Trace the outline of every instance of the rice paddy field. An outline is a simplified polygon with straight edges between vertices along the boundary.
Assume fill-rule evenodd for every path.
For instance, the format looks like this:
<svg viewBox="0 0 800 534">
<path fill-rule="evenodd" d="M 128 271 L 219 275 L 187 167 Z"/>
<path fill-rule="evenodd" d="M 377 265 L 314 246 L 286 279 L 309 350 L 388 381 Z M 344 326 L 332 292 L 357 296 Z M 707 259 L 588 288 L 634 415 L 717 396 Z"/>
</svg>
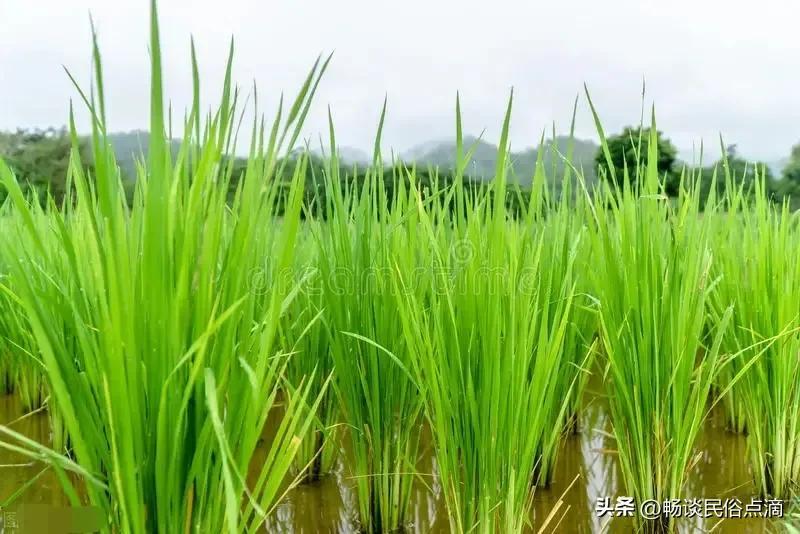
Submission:
<svg viewBox="0 0 800 534">
<path fill-rule="evenodd" d="M 508 135 L 514 96 L 508 99 L 494 178 L 479 188 L 462 179 L 473 152 L 463 138 L 458 100 L 454 120 L 458 154 L 454 180 L 425 179 L 415 166 L 383 163 L 379 124 L 373 161 L 362 180 L 352 180 L 338 163 L 333 115 L 313 210 L 305 200 L 310 156 L 295 150 L 330 58 L 317 60 L 298 93 L 241 125 L 242 99 L 231 79 L 230 61 L 219 101 L 212 108 L 200 102 L 197 57 L 190 57 L 195 86 L 193 107 L 178 121 L 164 105 L 158 15 L 153 3 L 151 26 L 151 132 L 148 156 L 139 162 L 134 200 L 128 201 L 107 133 L 100 52 L 95 39 L 95 76 L 69 117 L 75 142 L 64 203 L 43 205 L 25 196 L 11 168 L 0 160 L 0 183 L 9 196 L 0 209 L 0 501 L 4 511 L 29 503 L 96 507 L 102 532 L 430 532 L 483 533 L 550 532 L 791 532 L 800 468 L 800 237 L 797 214 L 767 199 L 762 169 L 748 188 L 723 164 L 716 173 L 726 192 L 701 198 L 697 176 L 685 170 L 677 198 L 667 198 L 657 167 L 656 116 L 649 118 L 649 138 L 634 140 L 639 164 L 590 188 L 567 150 L 563 175 L 538 162 L 530 190 L 523 193 L 512 179 Z M 81 112 L 91 117 L 92 172 L 82 162 L 73 115 Z M 234 172 L 231 157 L 239 139 L 250 139 L 246 168 Z M 689 513 L 699 499 L 717 499 L 726 510 Z M 610 160 L 600 117 L 592 106 L 599 137 Z M 183 140 L 176 156 L 168 147 L 174 135 Z M 646 517 L 639 506 L 656 502 L 658 510 Z M 636 513 L 623 511 L 628 497 Z"/>
</svg>

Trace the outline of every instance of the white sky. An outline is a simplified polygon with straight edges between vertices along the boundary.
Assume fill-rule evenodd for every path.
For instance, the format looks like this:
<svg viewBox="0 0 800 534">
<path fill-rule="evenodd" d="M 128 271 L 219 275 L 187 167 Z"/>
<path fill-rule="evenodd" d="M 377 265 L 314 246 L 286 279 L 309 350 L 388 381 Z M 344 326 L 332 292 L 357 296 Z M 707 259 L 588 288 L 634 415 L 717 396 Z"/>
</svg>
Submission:
<svg viewBox="0 0 800 534">
<path fill-rule="evenodd" d="M 587 82 L 608 133 L 639 121 L 642 78 L 647 79 L 647 103 L 655 102 L 660 128 L 684 151 L 701 139 L 715 147 L 720 132 L 750 158 L 776 159 L 787 155 L 792 144 L 800 141 L 800 25 L 800 4 L 795 0 L 568 0 L 515 2 L 503 1 L 402 1 L 160 0 L 160 12 L 167 92 L 176 109 L 183 110 L 191 94 L 189 36 L 194 35 L 199 54 L 205 105 L 218 95 L 230 35 L 236 37 L 235 80 L 247 89 L 256 80 L 262 105 L 276 104 L 280 89 L 293 94 L 318 53 L 336 52 L 310 115 L 308 135 L 325 130 L 326 105 L 331 104 L 340 143 L 370 150 L 383 96 L 389 95 L 385 142 L 400 151 L 422 141 L 453 137 L 455 92 L 461 90 L 466 131 L 496 141 L 510 86 L 516 88 L 511 140 L 515 149 L 536 144 L 542 131 L 556 121 L 560 133 L 568 129 L 573 99 Z M 112 132 L 148 127 L 148 0 L 0 0 L 0 129 L 65 124 L 69 98 L 77 96 L 60 65 L 67 65 L 82 82 L 88 82 L 90 50 L 89 11 L 98 29 L 104 61 L 109 122 Z M 577 125 L 579 137 L 594 137 L 592 122 L 582 101 Z"/>
</svg>

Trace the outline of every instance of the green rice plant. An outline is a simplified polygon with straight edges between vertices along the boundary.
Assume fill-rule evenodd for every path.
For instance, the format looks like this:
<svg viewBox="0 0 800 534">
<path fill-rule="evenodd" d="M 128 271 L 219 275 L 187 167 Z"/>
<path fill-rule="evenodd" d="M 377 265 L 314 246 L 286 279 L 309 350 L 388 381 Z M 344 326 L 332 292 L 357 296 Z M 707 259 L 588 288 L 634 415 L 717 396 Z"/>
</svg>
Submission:
<svg viewBox="0 0 800 534">
<path fill-rule="evenodd" d="M 707 317 L 706 305 L 715 282 L 710 276 L 712 255 L 705 226 L 698 214 L 699 196 L 691 181 L 684 177 L 678 202 L 670 203 L 664 194 L 656 164 L 658 158 L 654 115 L 646 154 L 641 154 L 642 140 L 637 141 L 641 164 L 635 169 L 625 169 L 621 188 L 605 187 L 596 200 L 593 256 L 596 263 L 594 286 L 601 304 L 599 313 L 603 347 L 607 361 L 607 383 L 611 416 L 625 491 L 639 503 L 652 499 L 659 501 L 681 497 L 694 454 L 693 445 L 707 413 L 706 399 L 721 365 L 720 346 L 732 310 L 724 310 L 709 336 L 703 335 Z M 674 527 L 672 517 L 662 517 L 655 520 L 638 519 L 646 531 L 668 531 Z M 595 113 L 603 149 L 611 165 L 602 129 Z M 635 177 L 636 187 L 630 186 L 629 173 Z"/>
<path fill-rule="evenodd" d="M 781 524 L 787 534 L 796 534 L 800 533 L 800 499 L 796 494 L 791 497 L 788 503 L 785 503 L 785 517 Z"/>
<path fill-rule="evenodd" d="M 577 432 L 582 399 L 593 365 L 596 343 L 595 336 L 597 329 L 597 300 L 590 294 L 589 267 L 589 242 L 584 238 L 587 230 L 588 201 L 585 195 L 573 195 L 573 188 L 583 184 L 581 174 L 573 184 L 569 165 L 561 183 L 560 197 L 554 202 L 550 200 L 542 184 L 552 181 L 546 178 L 540 161 L 534 181 L 533 196 L 542 196 L 544 201 L 540 207 L 533 206 L 523 219 L 523 224 L 532 231 L 532 239 L 541 239 L 550 255 L 545 258 L 541 269 L 558 274 L 568 272 L 575 286 L 573 303 L 568 312 L 568 324 L 563 341 L 563 359 L 560 364 L 560 368 L 553 371 L 557 381 L 553 390 L 564 398 L 554 397 L 563 403 L 563 408 L 549 410 L 549 420 L 544 427 L 554 429 L 545 433 L 535 470 L 537 486 L 549 488 L 555 474 L 554 467 L 563 435 Z M 550 302 L 551 309 L 550 316 L 560 312 L 555 308 L 560 304 L 556 299 Z M 571 154 L 565 156 L 565 161 L 570 162 Z M 567 261 L 572 263 L 570 269 L 566 268 Z"/>
<path fill-rule="evenodd" d="M 326 384 L 333 370 L 333 362 L 330 351 L 330 333 L 322 320 L 325 310 L 319 279 L 319 273 L 313 269 L 316 260 L 315 253 L 316 248 L 309 231 L 302 232 L 296 248 L 295 286 L 299 289 L 285 315 L 281 333 L 284 350 L 292 354 L 286 369 L 286 376 L 288 384 L 301 384 L 312 375 L 314 380 L 309 385 L 313 398 L 321 397 L 311 434 L 301 444 L 294 461 L 293 472 L 301 477 L 304 483 L 315 482 L 332 471 L 338 458 L 339 449 L 337 439 L 339 416 L 338 404 L 332 389 L 327 389 Z"/>
<path fill-rule="evenodd" d="M 26 309 L 14 290 L 12 263 L 8 262 L 4 269 L 6 273 L 0 284 L 0 300 L 7 311 L 0 320 L 3 332 L 0 344 L 5 347 L 6 360 L 10 366 L 11 385 L 24 412 L 33 412 L 46 407 L 51 427 L 51 447 L 58 452 L 66 451 L 69 439 L 55 401 L 46 384 L 46 370 Z M 32 201 L 29 223 L 34 225 L 39 229 L 42 246 L 46 248 L 56 247 L 60 238 L 55 232 L 49 215 L 43 211 L 38 201 Z M 49 286 L 54 278 L 64 282 L 70 278 L 69 267 L 64 261 L 50 264 L 47 272 L 43 269 L 28 270 L 27 275 L 36 286 Z M 4 250 L 8 258 L 21 258 L 37 252 L 32 240 L 14 239 L 5 242 Z M 7 235 L 24 236 L 27 232 L 25 218 L 17 211 L 12 210 L 5 219 Z M 51 325 L 54 331 L 66 332 L 65 322 L 54 319 Z M 66 337 L 62 339 L 70 352 L 75 350 L 74 339 Z M 53 303 L 42 302 L 42 307 Z"/>
<path fill-rule="evenodd" d="M 593 367 L 597 344 L 597 300 L 593 295 L 589 273 L 593 269 L 590 241 L 583 238 L 576 243 L 574 251 L 576 290 L 575 301 L 570 313 L 569 327 L 564 341 L 565 365 L 571 366 L 576 373 L 566 372 L 561 374 L 558 390 L 568 392 L 565 421 L 553 421 L 554 426 L 564 426 L 567 434 L 579 432 L 579 415 L 584 392 Z M 585 193 L 587 185 L 583 179 L 583 172 L 572 165 L 574 144 L 575 110 L 573 114 L 566 154 L 559 153 L 555 143 L 551 143 L 551 160 L 563 159 L 564 163 L 564 174 L 560 182 L 560 194 L 553 204 L 543 183 L 557 182 L 555 163 L 549 180 L 544 174 L 540 159 L 537 163 L 537 175 L 534 180 L 541 190 L 543 202 L 534 218 L 540 220 L 545 216 L 549 223 L 543 228 L 558 228 L 568 235 L 580 236 L 586 233 L 591 215 L 591 199 Z M 547 458 L 554 462 L 560 435 L 548 445 L 553 453 L 543 455 L 538 482 L 541 486 L 548 486 L 552 480 L 552 471 L 547 463 Z M 546 242 L 566 244 L 566 240 L 545 236 Z M 532 194 L 537 195 L 537 187 L 533 188 Z"/>
<path fill-rule="evenodd" d="M 578 433 L 581 429 L 579 423 L 579 416 L 583 399 L 583 395 L 589 380 L 596 356 L 598 341 L 596 337 L 597 331 L 597 318 L 598 302 L 588 291 L 581 291 L 576 294 L 576 301 L 572 311 L 572 317 L 565 343 L 565 354 L 572 359 L 568 362 L 578 373 L 574 378 L 565 372 L 564 378 L 567 382 L 562 388 L 567 387 L 570 393 L 567 402 L 566 419 L 564 423 L 566 432 L 571 434 Z M 580 247 L 578 254 L 579 261 L 587 259 L 586 248 Z M 578 278 L 580 285 L 582 277 L 587 275 L 589 271 L 578 267 L 576 271 L 584 275 Z"/>
<path fill-rule="evenodd" d="M 395 270 L 399 293 L 398 305 L 407 344 L 413 349 L 409 370 L 420 388 L 433 439 L 441 484 L 452 532 L 520 532 L 527 526 L 538 465 L 550 461 L 542 455 L 552 452 L 547 445 L 562 433 L 570 392 L 563 390 L 562 373 L 575 376 L 579 371 L 567 364 L 564 347 L 575 296 L 574 262 L 579 239 L 558 215 L 540 224 L 544 176 L 540 165 L 534 181 L 534 192 L 520 222 L 510 220 L 506 209 L 508 136 L 511 107 L 510 100 L 502 132 L 495 180 L 488 191 L 466 192 L 459 179 L 472 153 L 463 153 L 460 108 L 457 104 L 457 177 L 453 188 L 438 193 L 455 199 L 457 208 L 452 215 L 442 209 L 431 209 L 416 190 L 420 232 L 424 234 L 423 248 L 430 254 L 430 289 L 421 296 L 414 288 L 411 273 L 399 266 Z M 547 529 L 547 519 L 537 528 Z"/>
<path fill-rule="evenodd" d="M 725 229 L 717 255 L 718 270 L 722 278 L 715 292 L 715 309 L 718 315 L 723 306 L 734 306 L 732 325 L 725 338 L 723 347 L 731 353 L 742 352 L 741 356 L 730 363 L 727 377 L 741 375 L 740 379 L 729 387 L 728 400 L 740 410 L 746 423 L 749 454 L 757 488 L 762 495 L 786 499 L 796 493 L 800 482 L 800 269 L 795 252 L 800 246 L 800 231 L 797 214 L 790 211 L 789 205 L 773 205 L 765 195 L 766 180 L 761 169 L 756 170 L 755 195 L 746 195 L 743 188 L 731 188 L 724 200 L 726 212 L 717 216 Z"/>
<path fill-rule="evenodd" d="M 566 433 L 579 433 L 579 417 L 584 393 L 594 365 L 598 342 L 597 338 L 598 324 L 597 318 L 598 302 L 594 295 L 589 273 L 594 268 L 591 255 L 591 242 L 583 237 L 575 246 L 575 266 L 576 292 L 574 305 L 571 310 L 569 326 L 565 339 L 564 346 L 566 365 L 571 366 L 576 373 L 562 373 L 559 390 L 568 391 L 566 419 L 563 423 L 558 421 L 553 424 L 564 425 Z M 559 206 L 555 216 L 562 219 L 566 234 L 584 236 L 588 230 L 588 222 L 591 216 L 590 198 L 579 189 L 586 189 L 581 173 L 576 170 L 577 178 L 574 183 L 571 176 L 572 168 L 569 163 L 562 181 L 562 192 Z M 539 481 L 540 485 L 549 485 L 553 474 L 547 469 L 543 469 L 543 475 Z M 572 154 L 568 152 L 565 162 L 571 162 Z"/>
<path fill-rule="evenodd" d="M 0 394 L 5 395 L 9 395 L 15 393 L 18 371 L 18 361 L 14 354 L 8 347 L 8 341 L 0 342 L 0 374 Z M 6 316 L 16 313 L 14 305 L 1 297 L 0 298 L 0 313 Z M 9 326 L 3 324 L 0 328 L 4 330 L 8 330 Z M 8 339 L 4 334 L 3 339 Z M 0 322 L 8 322 L 4 321 L 0 318 Z"/>
<path fill-rule="evenodd" d="M 747 434 L 747 423 L 746 408 L 742 398 L 738 393 L 738 389 L 733 382 L 736 377 L 735 368 L 735 364 L 731 361 L 722 367 L 719 374 L 717 387 L 715 387 L 714 395 L 722 404 L 728 430 L 735 433 L 743 434 Z"/>
<path fill-rule="evenodd" d="M 393 269 L 398 265 L 410 271 L 416 267 L 415 218 L 407 216 L 408 193 L 400 179 L 391 199 L 387 197 L 380 154 L 380 132 L 377 137 L 374 162 L 361 185 L 340 176 L 333 129 L 331 125 L 331 156 L 325 172 L 327 221 L 315 220 L 308 223 L 317 245 L 316 257 L 322 301 L 325 307 L 322 319 L 330 335 L 329 348 L 335 371 L 334 386 L 352 450 L 352 462 L 350 466 L 358 499 L 359 528 L 364 532 L 390 532 L 405 528 L 409 520 L 408 511 L 415 471 L 421 419 L 421 405 L 416 386 L 404 370 L 409 356 L 397 310 L 393 288 Z"/>
<path fill-rule="evenodd" d="M 729 247 L 738 250 L 744 229 L 743 225 L 736 215 L 734 218 L 723 204 L 721 209 L 704 218 L 704 224 L 708 225 L 710 235 L 715 235 L 715 249 L 720 251 L 712 268 L 712 276 L 719 281 L 710 299 L 711 323 L 713 324 L 715 314 L 718 318 L 734 301 L 729 292 L 731 277 L 725 277 L 725 258 L 733 254 Z M 724 414 L 727 429 L 733 433 L 746 434 L 747 428 L 745 407 L 734 383 L 737 373 L 741 368 L 740 359 L 732 358 L 722 365 L 712 391 L 712 397 L 715 403 L 720 403 Z M 730 332 L 723 340 L 722 352 L 737 353 Z M 718 169 L 715 169 L 713 181 L 717 180 Z M 731 206 L 736 211 L 740 210 Z"/>
<path fill-rule="evenodd" d="M 4 395 L 13 394 L 15 387 L 15 374 L 16 364 L 13 352 L 9 347 L 14 345 L 11 341 L 14 337 L 12 324 L 14 320 L 9 318 L 18 312 L 18 306 L 8 295 L 0 290 L 0 394 Z M 6 204 L 0 204 L 0 235 L 4 235 L 14 231 L 13 218 Z M 10 257 L 10 250 L 2 250 L 0 254 L 0 287 L 8 285 L 10 276 L 8 264 Z"/>
<path fill-rule="evenodd" d="M 0 257 L 0 272 L 4 273 L 0 279 L 0 351 L 6 392 L 16 394 L 20 399 L 21 408 L 27 413 L 39 409 L 44 405 L 46 394 L 43 379 L 43 363 L 36 353 L 36 344 L 23 308 L 18 300 L 8 290 L 11 276 L 9 260 L 14 255 L 19 255 L 23 253 L 19 248 L 25 245 L 25 241 L 15 241 L 8 244 L 4 251 L 6 258 Z M 20 234 L 24 229 L 19 218 L 13 212 L 4 216 L 4 223 L 1 231 L 10 235 Z M 40 214 L 35 220 L 40 227 L 46 228 L 47 218 Z"/>
<path fill-rule="evenodd" d="M 14 349 L 14 339 L 20 340 L 15 333 L 19 331 L 16 328 L 18 321 L 17 317 L 20 312 L 16 302 L 6 294 L 0 292 L 0 394 L 6 395 L 13 394 L 16 389 L 19 362 Z M 0 284 L 8 285 L 9 275 L 4 268 L 0 267 L 0 272 L 4 272 L 0 277 Z M 9 231 L 9 225 L 3 225 L 2 233 Z"/>
<path fill-rule="evenodd" d="M 234 125 L 238 96 L 231 83 L 231 59 L 227 66 L 220 105 L 203 122 L 199 98 L 199 76 L 193 52 L 194 101 L 186 118 L 180 152 L 174 157 L 167 148 L 172 124 L 163 107 L 161 56 L 156 3 L 151 3 L 151 101 L 150 144 L 147 162 L 140 161 L 134 201 L 128 206 L 115 157 L 106 138 L 106 119 L 100 54 L 95 38 L 93 98 L 84 98 L 91 116 L 95 174 L 87 176 L 81 163 L 74 121 L 70 120 L 74 144 L 68 183 L 72 184 L 63 208 L 48 207 L 48 227 L 55 239 L 36 223 L 38 209 L 25 200 L 11 170 L 0 160 L 0 179 L 26 229 L 21 235 L 0 237 L 5 247 L 12 239 L 25 239 L 24 255 L 12 258 L 10 290 L 23 306 L 45 368 L 47 384 L 70 439 L 67 454 L 59 454 L 3 426 L 1 446 L 47 462 L 57 473 L 73 506 L 84 500 L 102 509 L 108 521 L 103 530 L 124 533 L 165 532 L 251 532 L 258 529 L 285 489 L 284 478 L 311 423 L 319 400 L 310 394 L 313 377 L 292 387 L 292 395 L 285 396 L 281 417 L 259 465 L 251 461 L 284 382 L 287 356 L 279 354 L 276 337 L 281 314 L 295 291 L 271 277 L 266 301 L 252 289 L 250 275 L 270 257 L 270 273 L 289 270 L 299 223 L 306 157 L 299 158 L 288 187 L 273 178 L 287 175 L 278 154 L 294 144 L 325 65 L 315 65 L 286 114 L 281 106 L 271 129 L 256 118 L 247 166 L 237 183 L 232 204 L 227 202 L 236 132 Z M 279 194 L 288 189 L 286 209 L 280 225 L 273 212 Z M 79 474 L 83 482 L 82 498 L 67 471 Z"/>
<path fill-rule="evenodd" d="M 41 408 L 44 404 L 46 396 L 43 380 L 43 370 L 41 361 L 35 355 L 35 342 L 23 309 L 7 292 L 1 292 L 0 297 L 0 307 L 3 311 L 0 317 L 0 351 L 2 355 L 5 379 L 5 388 L 7 393 L 13 393 L 19 396 L 22 408 L 26 413 Z"/>
<path fill-rule="evenodd" d="M 5 332 L 9 329 L 3 326 L 3 318 L 8 315 L 14 313 L 14 307 L 13 302 L 4 295 L 0 293 L 0 335 L 0 394 L 9 394 L 13 392 L 13 371 L 14 367 L 12 353 L 6 348 L 7 342 L 2 341 L 8 336 Z M 6 204 L 0 204 L 0 236 L 12 231 L 12 227 Z M 2 251 L 0 254 L 0 284 L 7 284 L 9 276 L 7 264 L 8 251 Z"/>
</svg>

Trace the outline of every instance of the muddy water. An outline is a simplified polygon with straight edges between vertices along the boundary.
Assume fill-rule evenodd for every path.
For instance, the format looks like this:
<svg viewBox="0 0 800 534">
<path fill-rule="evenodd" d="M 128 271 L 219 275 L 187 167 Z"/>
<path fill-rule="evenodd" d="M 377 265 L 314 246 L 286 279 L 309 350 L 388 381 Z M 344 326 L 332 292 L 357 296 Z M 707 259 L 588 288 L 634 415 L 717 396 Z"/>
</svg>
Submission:
<svg viewBox="0 0 800 534">
<path fill-rule="evenodd" d="M 595 504 L 598 498 L 623 494 L 621 477 L 615 455 L 608 412 L 603 396 L 596 386 L 590 388 L 580 422 L 580 432 L 567 438 L 562 446 L 557 462 L 554 482 L 550 488 L 537 490 L 532 512 L 534 524 L 540 524 L 551 512 L 561 498 L 564 502 L 557 520 L 548 531 L 575 534 L 599 532 L 633 532 L 631 520 L 597 518 Z M 317 483 L 294 488 L 267 522 L 267 532 L 307 534 L 327 532 L 356 533 L 357 506 L 353 484 L 344 459 L 334 474 Z M 716 413 L 707 424 L 699 439 L 697 449 L 699 460 L 691 474 L 687 489 L 687 497 L 738 498 L 747 503 L 753 493 L 751 474 L 746 462 L 745 438 L 726 431 L 719 417 Z M 436 466 L 430 445 L 425 445 L 418 469 L 425 481 L 416 485 L 411 505 L 412 532 L 448 533 L 447 514 L 436 478 Z M 0 449 L 0 504 L 43 470 L 42 466 L 15 453 Z M 42 443 L 50 443 L 48 418 L 43 412 L 20 419 L 21 409 L 15 397 L 0 395 L 0 422 Z M 682 520 L 678 523 L 680 532 L 714 532 L 726 534 L 771 532 L 770 524 L 766 520 L 746 519 L 730 519 L 720 523 Z M 52 472 L 47 472 L 21 493 L 16 503 L 67 504 Z"/>
<path fill-rule="evenodd" d="M 67 505 L 68 501 L 61 490 L 57 477 L 51 470 L 46 470 L 42 463 L 33 461 L 20 453 L 0 449 L 0 506 L 22 489 L 22 492 L 13 503 Z M 17 397 L 3 394 L 0 398 L 0 423 L 45 445 L 50 445 L 51 441 L 49 420 L 45 411 L 24 416 L 22 408 Z"/>
<path fill-rule="evenodd" d="M 599 518 L 594 510 L 597 498 L 625 495 L 620 470 L 614 451 L 615 447 L 606 401 L 596 386 L 590 388 L 581 418 L 579 433 L 567 437 L 558 456 L 553 485 L 546 489 L 537 489 L 532 512 L 533 524 L 541 524 L 561 499 L 561 512 L 546 531 L 573 534 L 602 532 L 627 533 L 636 531 L 633 522 L 625 518 Z M 321 532 L 357 533 L 355 491 L 345 465 L 340 465 L 335 473 L 317 484 L 301 486 L 291 491 L 267 525 L 268 532 L 316 533 Z M 696 450 L 699 458 L 689 478 L 686 493 L 689 498 L 738 498 L 746 504 L 754 492 L 751 473 L 746 460 L 746 438 L 725 430 L 720 412 L 714 411 L 698 439 Z M 447 513 L 435 477 L 427 477 L 429 486 L 418 484 L 411 503 L 412 531 L 420 533 L 448 533 Z M 708 520 L 694 518 L 678 520 L 679 532 L 711 532 L 725 534 L 752 534 L 774 532 L 776 524 L 764 519 L 750 518 L 746 519 Z M 429 447 L 418 465 L 419 473 L 435 476 L 436 468 L 432 452 Z"/>
</svg>

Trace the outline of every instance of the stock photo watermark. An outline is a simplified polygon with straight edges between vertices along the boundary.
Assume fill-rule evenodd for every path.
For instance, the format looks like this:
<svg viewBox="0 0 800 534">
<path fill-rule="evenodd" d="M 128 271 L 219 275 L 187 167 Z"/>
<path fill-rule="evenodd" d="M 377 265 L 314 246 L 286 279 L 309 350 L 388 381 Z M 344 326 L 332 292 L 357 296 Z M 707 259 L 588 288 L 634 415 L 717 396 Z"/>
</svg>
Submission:
<svg viewBox="0 0 800 534">
<path fill-rule="evenodd" d="M 259 295 L 269 294 L 276 290 L 290 291 L 296 288 L 314 295 L 380 295 L 415 294 L 422 288 L 430 289 L 437 295 L 462 293 L 491 295 L 500 294 L 534 295 L 542 283 L 542 265 L 534 262 L 533 266 L 501 264 L 476 257 L 475 247 L 471 242 L 460 240 L 451 245 L 448 257 L 423 265 L 416 264 L 411 268 L 405 269 L 399 264 L 390 267 L 383 263 L 376 262 L 371 266 L 361 266 L 337 265 L 328 270 L 317 268 L 296 269 L 292 268 L 280 269 L 268 265 L 251 270 L 248 276 L 249 289 Z"/>
</svg>

